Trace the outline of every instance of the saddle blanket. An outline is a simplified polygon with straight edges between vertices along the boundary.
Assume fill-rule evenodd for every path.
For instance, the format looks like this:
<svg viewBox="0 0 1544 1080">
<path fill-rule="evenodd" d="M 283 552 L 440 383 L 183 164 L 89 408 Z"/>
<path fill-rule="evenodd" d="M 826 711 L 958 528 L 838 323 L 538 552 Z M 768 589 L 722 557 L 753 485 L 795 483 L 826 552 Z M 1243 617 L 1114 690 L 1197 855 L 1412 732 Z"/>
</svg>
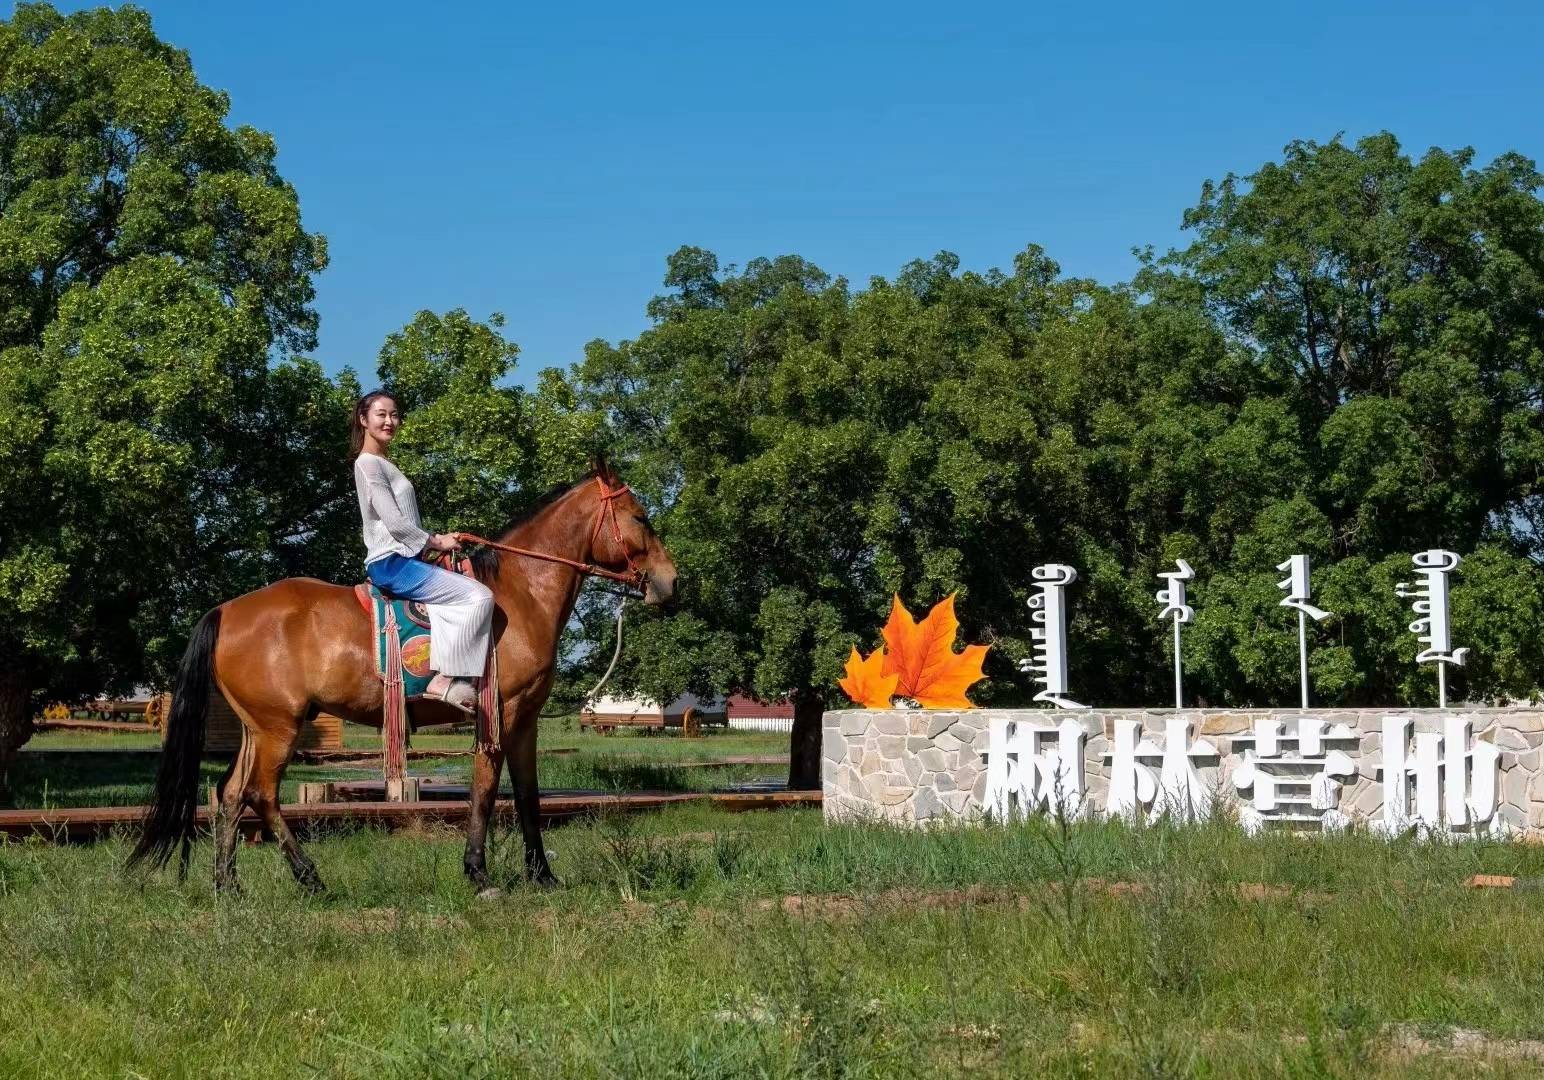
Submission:
<svg viewBox="0 0 1544 1080">
<path fill-rule="evenodd" d="M 400 669 L 404 695 L 409 701 L 421 697 L 435 673 L 430 666 L 430 649 L 431 637 L 429 612 L 421 602 L 388 596 L 373 584 L 363 583 L 355 586 L 356 597 L 373 621 L 377 658 L 377 671 L 388 678 L 388 657 L 390 653 L 388 627 L 395 625 L 399 643 Z"/>
<path fill-rule="evenodd" d="M 377 671 L 384 683 L 382 734 L 384 775 L 389 782 L 405 777 L 409 702 L 421 699 L 435 673 L 430 666 L 430 616 L 424 603 L 385 594 L 371 582 L 354 586 L 356 598 L 372 619 L 377 658 Z M 498 684 L 496 652 L 490 640 L 488 657 L 477 698 L 474 725 L 474 745 L 479 752 L 494 752 L 499 736 L 501 705 L 496 690 Z M 470 573 L 470 562 L 462 564 L 461 572 Z"/>
</svg>

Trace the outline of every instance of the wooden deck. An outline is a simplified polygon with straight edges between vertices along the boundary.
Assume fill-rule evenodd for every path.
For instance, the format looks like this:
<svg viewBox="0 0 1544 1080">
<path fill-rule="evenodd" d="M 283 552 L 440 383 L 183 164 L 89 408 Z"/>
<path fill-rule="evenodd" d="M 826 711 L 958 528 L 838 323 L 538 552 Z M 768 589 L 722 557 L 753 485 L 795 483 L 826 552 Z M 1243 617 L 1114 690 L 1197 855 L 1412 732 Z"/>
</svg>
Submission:
<svg viewBox="0 0 1544 1080">
<path fill-rule="evenodd" d="M 542 795 L 542 816 L 544 825 L 603 812 L 637 812 L 686 803 L 708 803 L 731 812 L 820 805 L 821 793 L 817 791 L 738 793 L 640 793 L 556 792 Z M 292 829 L 305 833 L 340 825 L 365 825 L 390 829 L 421 823 L 464 824 L 470 812 L 466 802 L 424 800 L 415 802 L 342 802 L 284 805 L 283 812 Z M 146 810 L 143 806 L 74 808 L 51 810 L 0 810 L 0 835 L 19 839 L 33 836 L 57 843 L 87 842 L 119 832 L 136 833 Z M 250 812 L 243 817 L 241 827 L 248 840 L 261 838 L 261 825 Z M 497 813 L 502 817 L 514 818 L 513 801 L 500 799 Z M 199 808 L 197 822 L 206 829 L 211 822 L 208 808 Z"/>
</svg>

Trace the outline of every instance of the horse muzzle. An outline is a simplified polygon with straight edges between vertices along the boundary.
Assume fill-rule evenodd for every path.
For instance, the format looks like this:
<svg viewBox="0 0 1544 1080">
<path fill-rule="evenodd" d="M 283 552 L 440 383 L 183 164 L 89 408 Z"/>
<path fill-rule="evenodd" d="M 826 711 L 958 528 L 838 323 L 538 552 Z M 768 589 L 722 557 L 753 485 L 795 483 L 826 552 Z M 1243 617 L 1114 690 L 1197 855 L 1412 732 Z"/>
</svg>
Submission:
<svg viewBox="0 0 1544 1080">
<path fill-rule="evenodd" d="M 677 595 L 677 575 L 673 570 L 667 573 L 647 572 L 644 576 L 644 603 L 649 606 L 666 607 L 674 603 Z"/>
</svg>

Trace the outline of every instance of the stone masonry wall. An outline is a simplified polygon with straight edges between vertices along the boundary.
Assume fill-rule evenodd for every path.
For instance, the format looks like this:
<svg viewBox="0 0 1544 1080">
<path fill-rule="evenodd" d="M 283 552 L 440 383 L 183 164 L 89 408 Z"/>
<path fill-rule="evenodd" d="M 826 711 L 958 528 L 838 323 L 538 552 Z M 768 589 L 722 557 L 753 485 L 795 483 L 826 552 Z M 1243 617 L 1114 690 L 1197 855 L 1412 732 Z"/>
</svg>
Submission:
<svg viewBox="0 0 1544 1080">
<path fill-rule="evenodd" d="M 1485 746 L 1469 764 L 1465 755 L 1484 742 L 1499 750 L 1498 782 L 1484 828 L 1544 839 L 1544 708 L 1479 709 L 1031 710 L 844 710 L 825 713 L 822 770 L 825 813 L 828 820 L 863 818 L 915 823 L 977 819 L 986 812 L 992 720 L 1015 720 L 1020 727 L 1052 729 L 1073 720 L 1083 731 L 1083 809 L 1101 813 L 1111 798 L 1112 752 L 1120 720 L 1136 721 L 1145 741 L 1144 768 L 1155 777 L 1162 766 L 1154 749 L 1164 746 L 1173 720 L 1187 720 L 1192 782 L 1234 803 L 1249 817 L 1254 795 L 1234 784 L 1247 774 L 1235 774 L 1251 755 L 1257 719 L 1279 721 L 1286 740 L 1294 738 L 1304 717 L 1322 721 L 1323 729 L 1349 730 L 1350 737 L 1334 739 L 1345 775 L 1319 780 L 1315 800 L 1332 802 L 1341 819 L 1375 824 L 1386 816 L 1383 736 L 1386 718 L 1409 718 L 1411 736 L 1402 783 L 1390 796 L 1407 791 L 1412 814 L 1424 791 L 1429 799 L 1455 799 L 1454 782 L 1470 783 L 1469 771 L 1494 770 L 1497 755 Z M 1306 792 L 1320 762 L 1307 763 L 1292 749 L 1271 760 Z M 1472 724 L 1469 743 L 1453 756 L 1455 739 L 1430 735 L 1450 731 L 1455 717 Z M 1303 817 L 1283 819 L 1290 826 L 1324 812 L 1303 807 Z M 1418 745 L 1425 765 L 1417 769 Z"/>
</svg>

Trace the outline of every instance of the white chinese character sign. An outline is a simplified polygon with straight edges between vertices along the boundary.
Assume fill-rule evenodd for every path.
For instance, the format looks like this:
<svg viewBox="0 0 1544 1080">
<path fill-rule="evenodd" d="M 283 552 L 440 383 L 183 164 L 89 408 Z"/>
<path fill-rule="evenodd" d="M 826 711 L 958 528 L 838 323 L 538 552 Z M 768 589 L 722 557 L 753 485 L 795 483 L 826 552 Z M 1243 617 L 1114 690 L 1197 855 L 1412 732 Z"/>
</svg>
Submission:
<svg viewBox="0 0 1544 1080">
<path fill-rule="evenodd" d="M 1278 583 L 1278 587 L 1286 591 L 1288 595 L 1279 602 L 1279 606 L 1294 608 L 1298 614 L 1301 708 L 1309 708 L 1309 681 L 1307 651 L 1306 619 L 1310 617 L 1317 621 L 1321 621 L 1332 613 L 1310 604 L 1310 564 L 1308 555 L 1298 553 L 1279 565 L 1275 569 L 1288 572 L 1288 577 Z"/>
<path fill-rule="evenodd" d="M 1176 559 L 1177 570 L 1158 573 L 1158 577 L 1169 582 L 1165 588 L 1156 593 L 1156 599 L 1164 606 L 1159 615 L 1160 619 L 1173 617 L 1173 651 L 1175 698 L 1175 709 L 1183 708 L 1182 666 L 1181 655 L 1181 625 L 1191 622 L 1195 612 L 1187 604 L 1186 583 L 1194 578 L 1194 571 L 1185 559 Z"/>
<path fill-rule="evenodd" d="M 1383 814 L 1376 827 L 1390 835 L 1412 828 L 1441 832 L 1458 831 L 1479 834 L 1500 830 L 1497 816 L 1500 784 L 1501 752 L 1494 743 L 1472 739 L 1471 721 L 1455 715 L 1445 719 L 1442 732 L 1412 732 L 1413 722 L 1408 716 L 1391 716 L 1384 718 L 1382 742 Z"/>
<path fill-rule="evenodd" d="M 1033 624 L 1030 629 L 1034 644 L 1035 656 L 1021 661 L 1020 670 L 1033 673 L 1044 688 L 1034 696 L 1034 700 L 1049 702 L 1061 708 L 1076 709 L 1088 708 L 1070 698 L 1068 681 L 1065 588 L 1077 579 L 1076 570 L 1068 565 L 1052 563 L 1033 567 L 1032 576 L 1040 589 L 1027 600 Z"/>
<path fill-rule="evenodd" d="M 1396 594 L 1402 598 L 1412 599 L 1412 609 L 1418 618 L 1408 627 L 1426 647 L 1416 657 L 1417 663 L 1435 663 L 1437 668 L 1439 695 L 1439 707 L 1446 708 L 1446 667 L 1450 664 L 1463 666 L 1468 648 L 1452 649 L 1448 605 L 1449 575 L 1462 561 L 1456 553 L 1439 549 L 1431 549 L 1413 556 L 1412 560 L 1421 580 L 1415 584 L 1401 582 L 1396 585 Z"/>
<path fill-rule="evenodd" d="M 1352 756 L 1360 746 L 1356 733 L 1342 723 L 1328 728 L 1323 720 L 1307 716 L 1297 720 L 1294 732 L 1286 733 L 1282 721 L 1263 717 L 1255 719 L 1252 734 L 1234 738 L 1234 751 L 1243 750 L 1243 761 L 1232 772 L 1233 785 L 1241 793 L 1247 793 L 1249 801 L 1240 809 L 1240 824 L 1250 832 L 1268 825 L 1329 830 L 1344 828 L 1351 820 L 1339 806 L 1341 787 L 1357 775 L 1358 768 Z"/>
<path fill-rule="evenodd" d="M 1166 720 L 1162 747 L 1143 737 L 1140 720 L 1123 718 L 1115 720 L 1110 750 L 1104 755 L 1110 765 L 1106 813 L 1138 819 L 1148 812 L 1170 815 L 1184 819 L 1202 819 L 1211 812 L 1213 788 L 1200 774 L 1197 761 L 1218 762 L 1220 753 L 1210 741 L 1195 739 L 1192 720 L 1183 717 L 1171 717 Z"/>
<path fill-rule="evenodd" d="M 1497 836 L 1526 819 L 1514 788 L 1503 784 L 1504 768 L 1527 770 L 1526 764 L 1506 763 L 1493 731 L 1477 739 L 1470 715 L 1446 714 L 1436 730 L 1418 730 L 1411 716 L 1383 716 L 1380 729 L 1310 716 L 1255 715 L 1250 729 L 1220 746 L 1198 735 L 1194 716 L 1167 716 L 1156 724 L 1116 711 L 1052 724 L 1007 716 L 989 717 L 982 809 L 1002 821 L 1037 813 L 1121 817 L 1138 824 L 1162 816 L 1191 821 L 1209 816 L 1220 797 L 1234 808 L 1245 830 L 1336 831 L 1359 819 L 1389 836 L 1412 830 L 1458 836 Z M 1089 741 L 1102 730 L 1109 739 L 1102 750 Z M 1363 740 L 1382 747 L 1382 759 Z"/>
<path fill-rule="evenodd" d="M 1041 810 L 1073 818 L 1083 811 L 1086 788 L 1083 753 L 1088 735 L 1080 722 L 1069 718 L 1055 727 L 1003 718 L 993 718 L 989 725 L 990 749 L 987 762 L 986 809 L 1002 822 Z"/>
</svg>

